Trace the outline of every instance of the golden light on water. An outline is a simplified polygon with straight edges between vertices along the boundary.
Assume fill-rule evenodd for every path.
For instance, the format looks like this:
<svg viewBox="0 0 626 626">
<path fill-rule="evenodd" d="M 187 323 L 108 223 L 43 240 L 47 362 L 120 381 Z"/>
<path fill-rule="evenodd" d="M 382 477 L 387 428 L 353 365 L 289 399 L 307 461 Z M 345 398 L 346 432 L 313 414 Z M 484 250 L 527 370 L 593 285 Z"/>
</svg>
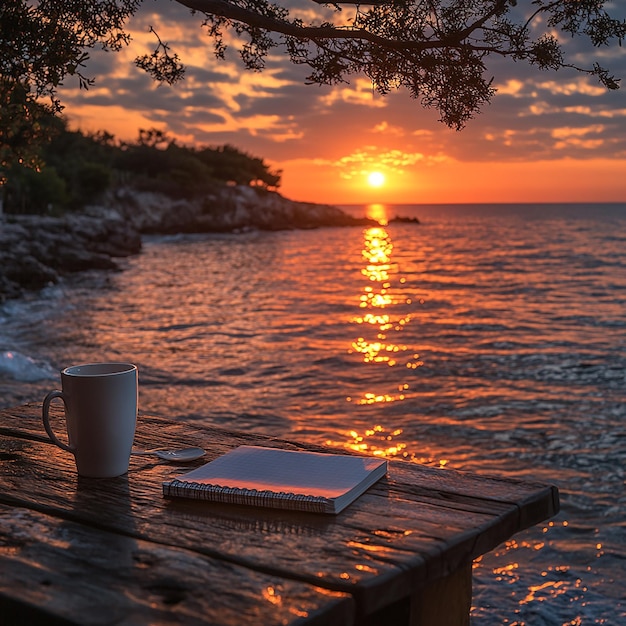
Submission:
<svg viewBox="0 0 626 626">
<path fill-rule="evenodd" d="M 379 342 L 381 341 L 370 342 L 361 337 L 352 343 L 352 351 L 363 354 L 363 361 L 366 363 L 386 363 L 390 366 L 395 366 L 397 363 L 395 356 L 396 353 L 407 350 L 407 346 L 401 346 L 391 343 Z"/>
<path fill-rule="evenodd" d="M 389 263 L 393 249 L 393 245 L 387 231 L 381 227 L 373 227 L 365 231 L 364 240 L 364 248 L 362 252 L 363 257 L 370 263 L 377 264 Z"/>
<path fill-rule="evenodd" d="M 383 226 L 387 225 L 388 223 L 387 207 L 383 204 L 371 204 L 366 206 L 366 217 L 377 221 Z"/>
<path fill-rule="evenodd" d="M 357 323 L 369 324 L 378 326 L 382 330 L 386 330 L 394 326 L 388 322 L 390 322 L 390 316 L 387 314 L 378 314 L 368 313 L 362 317 L 352 318 Z"/>
<path fill-rule="evenodd" d="M 407 345 L 398 341 L 391 335 L 402 331 L 412 318 L 412 314 L 405 311 L 395 313 L 394 308 L 411 304 L 411 299 L 404 294 L 405 279 L 399 275 L 398 265 L 392 262 L 393 244 L 386 229 L 381 226 L 364 230 L 362 256 L 365 264 L 360 273 L 367 279 L 359 298 L 359 308 L 365 312 L 351 318 L 352 323 L 362 326 L 362 331 L 350 344 L 348 353 L 361 355 L 363 363 L 369 365 L 383 364 L 389 367 L 404 366 L 408 369 L 415 369 L 422 365 L 418 355 Z M 364 391 L 359 397 L 348 397 L 346 401 L 361 405 L 369 405 L 395 402 L 404 400 L 409 389 L 409 383 L 403 383 L 396 388 L 378 391 L 369 389 Z M 384 205 L 370 205 L 369 210 L 377 209 L 384 210 Z"/>
<path fill-rule="evenodd" d="M 269 602 L 274 605 L 278 605 L 282 603 L 282 598 L 280 593 L 277 588 L 272 586 L 267 586 L 262 592 L 263 597 Z"/>
<path fill-rule="evenodd" d="M 522 586 L 522 594 L 517 590 L 511 592 L 519 607 L 532 604 L 545 603 L 553 605 L 559 596 L 567 595 L 571 596 L 570 602 L 579 601 L 588 590 L 581 578 L 572 576 L 570 564 L 550 564 L 531 578 L 524 569 L 524 561 L 529 558 L 536 559 L 532 554 L 540 552 L 549 546 L 549 542 L 521 536 L 521 538 L 510 538 L 494 551 L 474 559 L 472 568 L 476 571 L 486 567 L 498 582 L 515 589 L 528 580 L 529 584 Z M 567 520 L 557 521 L 551 520 L 541 529 L 544 535 L 559 527 L 566 527 L 570 524 Z M 583 624 L 583 619 L 578 615 L 574 615 L 568 625 Z M 532 626 L 531 622 L 523 621 L 514 621 L 510 625 Z M 600 551 L 603 545 L 598 542 L 595 547 Z M 476 607 L 472 607 L 470 614 L 476 612 Z M 608 623 L 603 620 L 596 623 Z"/>
<path fill-rule="evenodd" d="M 435 452 L 425 448 L 419 456 L 408 451 L 407 444 L 402 438 L 403 430 L 398 428 L 392 429 L 387 428 L 381 424 L 377 424 L 363 431 L 353 430 L 343 433 L 344 441 L 339 441 L 326 440 L 326 445 L 337 447 L 342 447 L 346 449 L 379 457 L 390 458 L 399 458 L 420 464 L 443 468 L 449 461 Z"/>
<path fill-rule="evenodd" d="M 392 304 L 391 298 L 384 289 L 377 293 L 370 287 L 366 287 L 364 290 L 364 294 L 360 296 L 360 307 L 363 308 L 370 307 L 383 308 Z"/>
<path fill-rule="evenodd" d="M 519 604 L 527 604 L 531 602 L 541 602 L 554 599 L 556 596 L 564 594 L 568 591 L 568 587 L 564 581 L 547 581 L 542 584 L 529 587 L 529 593 Z"/>
<path fill-rule="evenodd" d="M 424 364 L 414 348 L 399 340 L 400 335 L 414 317 L 413 310 L 406 310 L 412 302 L 407 293 L 407 281 L 400 273 L 398 265 L 393 260 L 393 243 L 387 229 L 382 226 L 382 219 L 386 217 L 384 205 L 369 205 L 367 217 L 375 217 L 381 222 L 381 226 L 368 228 L 363 234 L 363 248 L 361 254 L 364 264 L 360 272 L 366 281 L 358 298 L 359 313 L 353 316 L 350 321 L 359 326 L 359 335 L 349 344 L 348 353 L 361 357 L 363 367 L 402 367 L 407 373 L 407 380 L 393 383 L 392 388 L 380 389 L 365 388 L 360 393 L 346 397 L 347 401 L 358 406 L 371 406 L 402 402 L 410 395 L 413 371 Z M 401 429 L 378 423 L 361 431 L 351 430 L 339 435 L 345 438 L 341 441 L 327 440 L 326 444 L 380 457 L 394 457 L 442 468 L 448 463 L 448 459 L 435 451 L 421 450 L 419 456 L 409 452 Z M 385 384 L 379 381 L 378 386 Z"/>
<path fill-rule="evenodd" d="M 401 456 L 406 447 L 406 443 L 394 441 L 394 438 L 402 434 L 402 429 L 397 429 L 389 433 L 382 425 L 376 425 L 372 428 L 367 430 L 361 435 L 358 431 L 352 430 L 347 434 L 352 438 L 343 447 L 358 452 L 368 452 L 374 456 L 387 457 Z"/>
<path fill-rule="evenodd" d="M 370 279 L 370 280 L 380 282 L 388 280 L 389 276 L 389 272 L 387 267 L 379 267 L 373 264 L 370 264 L 361 270 L 361 273 Z"/>
</svg>

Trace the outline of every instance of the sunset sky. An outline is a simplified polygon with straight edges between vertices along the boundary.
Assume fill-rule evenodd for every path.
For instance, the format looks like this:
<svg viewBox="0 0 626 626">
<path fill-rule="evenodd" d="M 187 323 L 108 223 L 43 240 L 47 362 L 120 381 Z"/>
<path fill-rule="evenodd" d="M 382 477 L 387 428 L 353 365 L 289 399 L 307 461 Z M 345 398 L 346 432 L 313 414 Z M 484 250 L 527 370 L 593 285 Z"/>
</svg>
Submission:
<svg viewBox="0 0 626 626">
<path fill-rule="evenodd" d="M 167 0 L 148 0 L 129 25 L 134 42 L 119 54 L 94 51 L 84 73 L 96 77 L 96 85 L 85 92 L 70 77 L 59 91 L 70 125 L 84 131 L 107 130 L 120 139 L 136 140 L 139 127 L 164 129 L 181 144 L 211 146 L 228 143 L 252 155 L 262 157 L 273 169 L 283 170 L 281 193 L 291 199 L 339 204 L 368 203 L 561 202 L 626 201 L 626 48 L 591 50 L 624 83 L 621 90 L 609 92 L 593 79 L 573 71 L 541 72 L 524 64 L 498 60 L 490 65 L 498 95 L 462 132 L 451 130 L 438 121 L 438 112 L 424 108 L 403 90 L 384 97 L 374 93 L 366 78 L 355 78 L 350 84 L 328 87 L 304 84 L 308 69 L 294 66 L 276 50 L 262 73 L 246 71 L 233 53 L 224 62 L 216 59 L 198 18 L 181 5 Z M 173 86 L 158 85 L 132 63 L 136 56 L 152 51 L 156 43 L 149 26 L 178 53 L 187 69 L 185 80 Z M 572 39 L 565 44 L 576 53 L 575 62 L 592 66 L 588 49 Z"/>
</svg>

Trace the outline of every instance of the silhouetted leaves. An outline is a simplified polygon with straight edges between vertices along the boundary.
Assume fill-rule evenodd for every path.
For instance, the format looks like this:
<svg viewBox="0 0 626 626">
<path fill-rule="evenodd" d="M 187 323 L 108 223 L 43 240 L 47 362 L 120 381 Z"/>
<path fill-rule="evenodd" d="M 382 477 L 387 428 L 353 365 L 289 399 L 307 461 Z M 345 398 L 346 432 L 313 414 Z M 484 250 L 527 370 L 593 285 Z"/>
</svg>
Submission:
<svg viewBox="0 0 626 626">
<path fill-rule="evenodd" d="M 563 55 L 562 35 L 586 38 L 595 47 L 621 44 L 626 36 L 626 21 L 613 18 L 605 8 L 615 6 L 606 0 L 379 0 L 361 5 L 355 0 L 324 4 L 335 19 L 316 17 L 315 11 L 304 12 L 301 5 L 277 4 L 268 0 L 175 0 L 194 11 L 213 42 L 215 57 L 223 60 L 228 40 L 238 47 L 244 66 L 253 71 L 263 70 L 267 56 L 278 46 L 295 63 L 310 67 L 307 83 L 328 84 L 347 82 L 354 76 L 365 75 L 371 79 L 373 89 L 384 95 L 397 88 L 404 88 L 424 105 L 438 110 L 444 123 L 459 130 L 493 97 L 492 76 L 486 73 L 485 58 L 493 54 L 527 62 L 544 71 L 570 67 L 594 77 L 609 90 L 619 88 L 619 80 L 596 61 L 592 67 L 581 67 Z M 3 0 L 0 4 L 0 98 L 4 107 L 0 118 L 1 162 L 20 161 L 34 164 L 28 146 L 46 139 L 37 125 L 42 112 L 62 110 L 55 90 L 68 76 L 75 77 L 82 88 L 88 88 L 95 79 L 82 73 L 91 49 L 97 46 L 117 52 L 130 41 L 125 24 L 141 4 L 141 0 Z M 135 62 L 155 79 L 173 84 L 184 76 L 184 67 L 176 52 L 152 30 L 157 43 L 153 52 L 136 58 Z M 357 5 L 347 19 L 341 4 Z"/>
<path fill-rule="evenodd" d="M 4 195 L 5 211 L 12 213 L 57 213 L 81 209 L 86 205 L 101 202 L 106 192 L 124 185 L 165 194 L 173 198 L 190 198 L 210 194 L 215 188 L 228 184 L 256 186 L 271 189 L 279 188 L 281 173 L 272 171 L 262 159 L 251 156 L 230 145 L 198 148 L 180 146 L 163 131 L 156 129 L 140 129 L 137 142 L 132 143 L 118 142 L 111 134 L 105 131 L 89 134 L 68 130 L 61 119 L 48 114 L 47 122 L 56 128 L 56 135 L 35 153 L 38 168 L 33 168 L 31 163 L 14 163 L 6 169 L 6 183 L 0 190 Z"/>
</svg>

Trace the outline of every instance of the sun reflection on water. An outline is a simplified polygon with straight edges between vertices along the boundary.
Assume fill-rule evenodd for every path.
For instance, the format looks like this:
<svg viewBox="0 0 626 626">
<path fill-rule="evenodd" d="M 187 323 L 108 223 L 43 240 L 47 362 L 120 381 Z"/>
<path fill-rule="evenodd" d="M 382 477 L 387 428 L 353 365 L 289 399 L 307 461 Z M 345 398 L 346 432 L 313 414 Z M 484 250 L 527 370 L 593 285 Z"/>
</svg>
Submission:
<svg viewBox="0 0 626 626">
<path fill-rule="evenodd" d="M 402 402 L 415 401 L 423 390 L 419 385 L 420 368 L 424 365 L 419 354 L 425 347 L 418 345 L 414 325 L 420 321 L 419 298 L 411 299 L 412 291 L 394 258 L 394 245 L 386 228 L 382 225 L 364 231 L 361 268 L 362 286 L 356 296 L 355 310 L 349 321 L 359 329 L 347 343 L 347 353 L 368 371 L 354 384 L 345 400 L 353 405 L 353 411 L 366 411 L 349 430 L 339 432 L 325 444 L 377 457 L 396 458 L 438 468 L 445 468 L 449 463 L 447 454 L 454 454 L 455 463 L 462 462 L 462 450 L 426 440 L 416 441 L 416 435 L 407 436 L 399 426 L 407 421 L 394 421 L 393 414 L 402 412 Z M 564 626 L 583 624 L 581 614 L 588 613 L 589 597 L 593 590 L 584 578 L 576 574 L 576 568 L 554 560 L 554 544 L 561 540 L 563 528 L 568 526 L 568 521 L 546 523 L 540 536 L 530 531 L 511 539 L 474 563 L 477 597 L 470 613 L 472 621 L 491 623 L 500 608 L 492 605 L 479 593 L 494 583 L 502 587 L 502 601 L 509 604 L 508 615 L 501 623 L 511 626 L 533 626 L 538 611 L 551 612 L 551 606 L 566 604 L 572 608 L 567 621 L 558 621 Z M 606 543 L 596 540 L 593 544 L 596 559 L 605 559 Z M 472 389 L 464 389 L 465 398 L 471 398 Z M 550 535 L 557 525 L 560 529 L 556 537 Z M 355 550 L 367 550 L 366 546 L 354 545 Z M 592 572 L 594 566 L 590 561 L 586 571 Z M 610 623 L 598 618 L 593 623 Z"/>
<path fill-rule="evenodd" d="M 389 458 L 397 458 L 421 464 L 443 468 L 448 464 L 448 460 L 443 458 L 434 451 L 427 448 L 422 449 L 422 454 L 418 455 L 407 451 L 407 443 L 402 440 L 403 430 L 399 428 L 393 429 L 384 428 L 381 424 L 377 424 L 363 431 L 352 430 L 343 433 L 344 440 L 340 441 L 327 440 L 325 445 L 336 447 L 342 447 L 346 449 L 375 456 Z"/>
<path fill-rule="evenodd" d="M 272 586 L 267 586 L 262 592 L 263 597 L 272 604 L 277 605 L 282 604 L 282 596 L 280 592 L 276 587 Z"/>
<path fill-rule="evenodd" d="M 366 217 L 375 220 L 380 224 L 384 226 L 388 224 L 387 207 L 383 204 L 378 203 L 374 203 L 366 206 Z"/>
<path fill-rule="evenodd" d="M 353 316 L 350 321 L 362 327 L 362 333 L 350 345 L 347 353 L 360 355 L 364 364 L 373 365 L 383 364 L 389 367 L 401 365 L 409 369 L 416 369 L 423 364 L 419 357 L 409 346 L 395 338 L 412 320 L 412 312 L 406 312 L 406 306 L 411 304 L 411 298 L 407 296 L 403 288 L 406 282 L 405 278 L 399 275 L 398 265 L 392 261 L 393 245 L 391 238 L 382 224 L 386 224 L 386 219 L 382 219 L 385 207 L 381 205 L 371 205 L 371 212 L 375 213 L 382 226 L 365 229 L 362 256 L 365 264 L 360 273 L 367 279 L 359 298 L 359 309 L 365 311 Z M 401 383 L 396 389 L 376 390 L 366 390 L 358 397 L 348 397 L 346 401 L 361 405 L 381 404 L 400 401 L 406 398 L 410 388 L 409 383 Z"/>
</svg>

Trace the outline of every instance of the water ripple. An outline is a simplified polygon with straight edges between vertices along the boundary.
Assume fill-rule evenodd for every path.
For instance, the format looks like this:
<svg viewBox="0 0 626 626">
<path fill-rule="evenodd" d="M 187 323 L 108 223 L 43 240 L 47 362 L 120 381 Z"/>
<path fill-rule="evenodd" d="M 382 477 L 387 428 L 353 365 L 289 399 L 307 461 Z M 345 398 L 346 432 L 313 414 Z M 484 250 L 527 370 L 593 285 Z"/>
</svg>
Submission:
<svg viewBox="0 0 626 626">
<path fill-rule="evenodd" d="M 402 458 L 409 461 L 556 483 L 562 495 L 562 512 L 552 521 L 521 533 L 475 563 L 472 622 L 475 626 L 602 624 L 626 623 L 624 582 L 626 575 L 626 236 L 624 207 L 398 207 L 398 215 L 416 210 L 422 225 L 395 224 L 374 230 L 346 229 L 149 238 L 141 256 L 126 260 L 124 273 L 84 275 L 25 301 L 9 303 L 0 309 L 0 389 L 4 406 L 43 398 L 60 368 L 71 363 L 108 359 L 136 361 L 140 370 L 140 410 L 183 420 L 192 420 Z"/>
</svg>

